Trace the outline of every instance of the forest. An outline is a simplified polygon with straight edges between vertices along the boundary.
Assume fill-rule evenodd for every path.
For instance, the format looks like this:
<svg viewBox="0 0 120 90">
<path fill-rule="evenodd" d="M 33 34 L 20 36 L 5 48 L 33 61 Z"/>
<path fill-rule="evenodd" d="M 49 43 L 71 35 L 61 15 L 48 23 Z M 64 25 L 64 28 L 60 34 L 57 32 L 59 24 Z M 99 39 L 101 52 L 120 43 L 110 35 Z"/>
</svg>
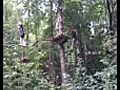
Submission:
<svg viewBox="0 0 120 90">
<path fill-rule="evenodd" d="M 3 0 L 3 90 L 117 90 L 117 0 Z"/>
</svg>

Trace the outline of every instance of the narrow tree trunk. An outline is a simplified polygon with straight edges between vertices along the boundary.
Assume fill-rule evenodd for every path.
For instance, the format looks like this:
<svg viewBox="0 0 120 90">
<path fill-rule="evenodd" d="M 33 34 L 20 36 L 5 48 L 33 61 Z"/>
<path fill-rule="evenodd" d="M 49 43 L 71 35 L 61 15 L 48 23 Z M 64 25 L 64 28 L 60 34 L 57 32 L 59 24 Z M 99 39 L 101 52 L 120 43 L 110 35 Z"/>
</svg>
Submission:
<svg viewBox="0 0 120 90">
<path fill-rule="evenodd" d="M 74 53 L 75 59 L 75 66 L 76 66 L 78 62 L 77 57 L 77 47 L 75 42 L 74 45 L 74 49 L 75 55 Z"/>
<path fill-rule="evenodd" d="M 28 3 L 28 27 L 27 34 L 29 40 L 30 27 L 29 22 L 30 24 L 30 11 L 29 4 L 30 0 L 28 0 L 27 5 Z"/>
<path fill-rule="evenodd" d="M 64 47 L 62 44 L 60 47 L 60 54 L 61 62 L 61 66 L 62 78 L 62 83 L 65 83 L 66 75 L 66 69 L 65 60 Z"/>
<path fill-rule="evenodd" d="M 50 70 L 51 68 L 51 73 L 50 71 L 51 77 L 54 83 L 56 82 L 55 79 L 56 81 L 55 77 L 56 79 L 55 67 L 55 60 L 53 50 L 53 41 L 50 46 L 49 59 L 51 61 L 51 65 L 52 63 Z M 48 1 L 50 2 L 50 11 L 51 9 L 50 13 L 51 17 L 50 15 L 50 22 L 51 28 L 50 26 L 51 34 L 52 38 L 53 36 L 53 16 L 52 11 L 53 5 L 52 0 Z"/>
<path fill-rule="evenodd" d="M 80 53 L 79 54 L 79 58 L 81 58 L 81 60 L 85 62 L 85 58 L 84 47 L 84 43 L 82 41 L 83 37 L 83 33 L 82 30 L 80 31 L 81 30 L 77 30 L 77 34 L 78 42 L 78 46 L 77 47 Z M 80 8 L 79 6 L 80 12 L 80 18 L 82 18 L 81 23 L 80 29 L 82 29 L 84 28 L 83 24 L 84 26 L 84 20 L 83 9 L 83 5 L 81 1 L 80 3 Z M 78 27 L 77 29 L 79 29 Z"/>
<path fill-rule="evenodd" d="M 110 3 L 109 0 L 106 0 L 108 12 L 109 14 L 109 26 L 110 30 L 113 30 L 112 23 L 112 12 L 110 7 Z"/>
<path fill-rule="evenodd" d="M 66 63 L 64 49 L 64 43 L 59 43 L 60 49 L 60 56 L 61 66 L 62 80 L 62 85 L 65 86 L 67 82 L 69 82 L 66 69 Z M 56 25 L 56 29 L 57 35 L 59 35 L 63 34 L 63 16 L 62 7 L 62 3 L 63 1 L 62 0 L 58 0 L 58 5 L 57 10 L 58 8 L 57 13 Z"/>
</svg>

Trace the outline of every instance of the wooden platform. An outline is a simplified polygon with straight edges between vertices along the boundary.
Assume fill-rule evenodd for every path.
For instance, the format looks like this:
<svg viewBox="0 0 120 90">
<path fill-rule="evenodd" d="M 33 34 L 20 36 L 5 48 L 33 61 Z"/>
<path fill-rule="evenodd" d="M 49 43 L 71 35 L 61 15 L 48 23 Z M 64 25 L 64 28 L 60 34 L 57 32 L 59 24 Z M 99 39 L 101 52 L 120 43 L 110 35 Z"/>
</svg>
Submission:
<svg viewBox="0 0 120 90">
<path fill-rule="evenodd" d="M 21 61 L 24 63 L 28 63 L 30 61 L 28 57 L 24 56 L 26 57 L 21 57 Z"/>
<path fill-rule="evenodd" d="M 25 45 L 17 44 L 22 47 L 27 47 L 29 45 Z"/>
<path fill-rule="evenodd" d="M 59 44 L 60 45 L 64 44 L 66 41 L 67 43 L 68 37 L 63 34 L 56 34 L 58 35 L 54 36 L 53 41 Z"/>
</svg>

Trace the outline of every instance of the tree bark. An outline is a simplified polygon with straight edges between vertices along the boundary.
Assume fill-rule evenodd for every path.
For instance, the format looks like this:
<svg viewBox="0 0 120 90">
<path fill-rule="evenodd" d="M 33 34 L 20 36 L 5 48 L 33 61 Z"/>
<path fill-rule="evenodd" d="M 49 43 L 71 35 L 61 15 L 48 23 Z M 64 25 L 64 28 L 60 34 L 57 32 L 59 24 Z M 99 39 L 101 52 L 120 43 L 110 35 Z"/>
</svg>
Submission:
<svg viewBox="0 0 120 90">
<path fill-rule="evenodd" d="M 64 47 L 62 44 L 60 47 L 60 54 L 61 62 L 61 66 L 62 78 L 62 83 L 65 83 L 66 77 L 66 69 L 65 60 Z"/>
<path fill-rule="evenodd" d="M 109 0 L 106 0 L 107 7 L 109 15 L 109 29 L 112 30 L 113 30 L 112 23 L 113 19 L 112 21 L 112 12 L 110 8 L 110 4 Z"/>
<path fill-rule="evenodd" d="M 64 43 L 61 43 L 59 44 L 60 48 L 60 58 L 61 66 L 62 80 L 62 86 L 65 86 L 68 81 L 69 81 L 67 76 L 66 65 L 65 55 L 64 50 Z M 62 3 L 63 1 L 62 0 L 58 0 L 57 14 L 56 27 L 56 32 L 58 35 L 61 34 L 59 35 L 63 34 L 63 16 L 62 7 Z"/>
</svg>

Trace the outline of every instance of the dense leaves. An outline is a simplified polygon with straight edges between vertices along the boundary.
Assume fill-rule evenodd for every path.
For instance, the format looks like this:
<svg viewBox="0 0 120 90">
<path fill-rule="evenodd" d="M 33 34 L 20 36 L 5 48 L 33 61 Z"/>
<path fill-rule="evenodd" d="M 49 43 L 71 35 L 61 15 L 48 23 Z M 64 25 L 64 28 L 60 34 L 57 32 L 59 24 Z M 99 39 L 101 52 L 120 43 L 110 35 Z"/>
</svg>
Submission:
<svg viewBox="0 0 120 90">
<path fill-rule="evenodd" d="M 76 50 L 72 45 L 72 40 L 71 38 L 64 44 L 65 50 L 66 63 L 67 71 L 70 77 L 69 76 L 70 81 L 63 87 L 61 84 L 61 73 L 59 49 L 58 45 L 47 40 L 52 38 L 55 33 L 56 12 L 56 8 L 57 4 L 56 0 L 4 0 L 3 7 L 3 21 L 4 19 L 3 26 L 3 41 L 4 45 L 3 46 L 4 50 L 3 65 L 3 89 L 6 90 L 19 90 L 17 89 L 24 90 L 117 90 L 117 14 L 116 16 L 117 10 L 117 5 L 116 0 L 64 0 L 63 4 L 64 4 L 63 10 L 64 22 L 64 32 L 70 36 L 71 27 L 74 26 L 77 30 L 78 39 L 76 45 Z M 28 40 L 28 47 L 24 48 L 19 45 L 19 39 L 17 27 L 19 20 L 23 23 L 26 35 L 29 35 Z M 23 53 L 25 51 L 25 56 L 29 57 L 29 63 L 23 63 L 20 59 Z M 35 44 L 37 45 L 32 46 L 37 40 L 39 42 Z"/>
</svg>

